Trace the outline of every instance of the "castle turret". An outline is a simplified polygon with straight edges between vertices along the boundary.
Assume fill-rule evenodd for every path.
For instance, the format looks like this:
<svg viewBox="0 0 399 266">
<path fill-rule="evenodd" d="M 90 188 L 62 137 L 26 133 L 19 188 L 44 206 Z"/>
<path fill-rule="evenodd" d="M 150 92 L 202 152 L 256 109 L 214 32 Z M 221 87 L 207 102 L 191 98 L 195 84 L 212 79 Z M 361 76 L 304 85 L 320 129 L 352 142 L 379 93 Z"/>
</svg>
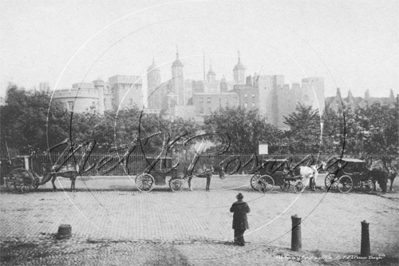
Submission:
<svg viewBox="0 0 399 266">
<path fill-rule="evenodd" d="M 147 95 L 148 99 L 147 100 L 148 108 L 153 109 L 160 109 L 161 107 L 161 103 L 162 93 L 160 88 L 161 82 L 161 73 L 155 62 L 154 58 L 152 64 L 148 67 L 147 74 L 147 85 L 148 83 Z"/>
<path fill-rule="evenodd" d="M 185 101 L 184 81 L 183 72 L 183 67 L 184 67 L 182 63 L 179 59 L 179 54 L 177 50 L 176 55 L 176 59 L 173 63 L 172 66 L 172 85 L 173 83 L 172 93 L 177 95 L 177 104 L 180 105 L 184 105 Z"/>
<path fill-rule="evenodd" d="M 207 75 L 207 81 L 210 83 L 214 83 L 216 78 L 216 75 L 212 68 L 212 64 L 210 64 L 210 68 Z"/>
<path fill-rule="evenodd" d="M 369 100 L 370 96 L 370 93 L 368 89 L 367 89 L 365 93 L 365 100 Z"/>
<path fill-rule="evenodd" d="M 246 80 L 245 79 L 245 70 L 246 70 L 245 66 L 241 63 L 240 58 L 240 52 L 238 52 L 238 62 L 235 66 L 233 70 L 233 73 L 235 84 L 245 84 Z"/>
<path fill-rule="evenodd" d="M 98 113 L 101 115 L 105 114 L 104 113 L 104 104 L 105 106 L 104 99 L 104 81 L 100 79 L 93 81 L 94 85 L 94 86 L 98 93 Z"/>
</svg>

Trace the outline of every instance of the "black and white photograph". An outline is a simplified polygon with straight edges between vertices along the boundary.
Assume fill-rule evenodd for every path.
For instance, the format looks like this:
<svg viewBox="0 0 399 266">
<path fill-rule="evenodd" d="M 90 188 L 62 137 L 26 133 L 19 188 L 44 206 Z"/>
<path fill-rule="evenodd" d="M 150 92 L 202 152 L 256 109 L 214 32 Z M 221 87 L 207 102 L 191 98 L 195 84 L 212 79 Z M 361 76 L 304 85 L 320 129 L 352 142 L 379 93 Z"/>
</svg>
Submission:
<svg viewBox="0 0 399 266">
<path fill-rule="evenodd" d="M 0 221 L 0 265 L 132 265 L 136 266 L 279 265 L 399 265 L 399 138 L 399 0 L 340 0 L 332 1 L 310 0 L 230 0 L 67 0 L 0 0 Z"/>
</svg>

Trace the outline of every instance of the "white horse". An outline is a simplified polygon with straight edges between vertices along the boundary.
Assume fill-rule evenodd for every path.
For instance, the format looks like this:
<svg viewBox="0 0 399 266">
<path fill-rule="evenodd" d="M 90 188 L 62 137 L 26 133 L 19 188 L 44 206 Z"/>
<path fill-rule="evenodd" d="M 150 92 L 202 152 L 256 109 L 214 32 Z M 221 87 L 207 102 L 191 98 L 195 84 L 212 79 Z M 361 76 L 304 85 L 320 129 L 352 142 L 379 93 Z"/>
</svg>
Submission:
<svg viewBox="0 0 399 266">
<path fill-rule="evenodd" d="M 310 189 L 314 190 L 316 186 L 316 181 L 318 177 L 318 171 L 321 169 L 326 169 L 326 163 L 322 161 L 320 165 L 303 166 L 299 166 L 291 170 L 288 169 L 288 172 L 292 174 L 294 176 L 300 176 L 302 181 L 306 180 L 305 186 L 309 183 Z"/>
</svg>

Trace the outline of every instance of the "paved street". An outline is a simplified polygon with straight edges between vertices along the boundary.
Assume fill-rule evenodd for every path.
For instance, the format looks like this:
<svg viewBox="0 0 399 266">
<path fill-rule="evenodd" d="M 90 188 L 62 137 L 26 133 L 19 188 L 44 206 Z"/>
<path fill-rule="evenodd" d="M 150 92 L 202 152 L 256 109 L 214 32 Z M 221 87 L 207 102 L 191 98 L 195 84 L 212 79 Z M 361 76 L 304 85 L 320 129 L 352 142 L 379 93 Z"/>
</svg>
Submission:
<svg viewBox="0 0 399 266">
<path fill-rule="evenodd" d="M 396 256 L 398 249 L 398 193 L 393 193 L 368 195 L 354 192 L 349 194 L 327 193 L 322 189 L 315 192 L 306 191 L 302 194 L 281 192 L 276 186 L 276 191 L 266 194 L 253 191 L 249 186 L 249 177 L 237 176 L 222 180 L 213 177 L 210 192 L 205 192 L 205 179 L 194 180 L 194 192 L 188 191 L 186 183 L 183 192 L 172 193 L 167 186 L 159 186 L 149 193 L 138 192 L 133 181 L 127 178 L 88 178 L 76 181 L 78 192 L 52 192 L 50 183 L 34 192 L 22 194 L 4 192 L 0 194 L 1 204 L 0 231 L 3 250 L 16 252 L 29 250 L 35 254 L 47 246 L 45 254 L 32 262 L 49 259 L 48 263 L 56 262 L 58 257 L 52 257 L 48 254 L 69 254 L 67 258 L 83 261 L 92 255 L 97 258 L 118 252 L 129 254 L 148 254 L 141 262 L 136 259 L 134 265 L 211 265 L 211 261 L 226 262 L 243 262 L 244 265 L 263 264 L 266 258 L 284 266 L 288 259 L 279 259 L 278 254 L 293 254 L 289 251 L 291 238 L 291 215 L 298 214 L 302 219 L 302 238 L 304 254 L 358 254 L 360 250 L 360 222 L 364 220 L 370 223 L 371 250 L 373 254 L 383 253 L 388 256 Z M 238 192 L 242 192 L 251 209 L 249 216 L 250 229 L 246 233 L 245 239 L 248 243 L 244 249 L 230 245 L 233 233 L 231 226 L 232 216 L 229 209 Z M 53 238 L 60 224 L 68 224 L 72 226 L 73 237 L 68 240 L 58 241 Z M 69 188 L 69 180 L 61 180 L 56 186 Z M 113 265 L 125 264 L 129 265 L 132 261 L 127 260 Z M 154 258 L 153 264 L 148 264 L 148 258 Z M 11 263 L 16 258 L 10 255 L 9 259 Z M 308 260 L 309 264 L 321 262 Z M 160 264 L 160 260 L 168 264 Z"/>
</svg>

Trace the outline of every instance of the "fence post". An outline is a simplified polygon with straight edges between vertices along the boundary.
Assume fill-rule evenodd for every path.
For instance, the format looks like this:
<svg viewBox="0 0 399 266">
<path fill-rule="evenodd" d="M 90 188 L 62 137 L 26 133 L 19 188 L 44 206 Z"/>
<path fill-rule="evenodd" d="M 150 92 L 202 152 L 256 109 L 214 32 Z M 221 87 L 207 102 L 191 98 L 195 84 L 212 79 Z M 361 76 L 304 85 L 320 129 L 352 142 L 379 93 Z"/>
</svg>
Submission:
<svg viewBox="0 0 399 266">
<path fill-rule="evenodd" d="M 298 217 L 296 213 L 294 216 L 291 216 L 292 222 L 292 229 L 291 246 L 291 250 L 294 251 L 299 251 L 302 249 L 301 234 L 301 218 Z"/>
<path fill-rule="evenodd" d="M 361 249 L 360 256 L 365 257 L 371 256 L 370 255 L 370 248 L 369 229 L 369 222 L 368 224 L 365 220 L 361 222 Z"/>
</svg>

